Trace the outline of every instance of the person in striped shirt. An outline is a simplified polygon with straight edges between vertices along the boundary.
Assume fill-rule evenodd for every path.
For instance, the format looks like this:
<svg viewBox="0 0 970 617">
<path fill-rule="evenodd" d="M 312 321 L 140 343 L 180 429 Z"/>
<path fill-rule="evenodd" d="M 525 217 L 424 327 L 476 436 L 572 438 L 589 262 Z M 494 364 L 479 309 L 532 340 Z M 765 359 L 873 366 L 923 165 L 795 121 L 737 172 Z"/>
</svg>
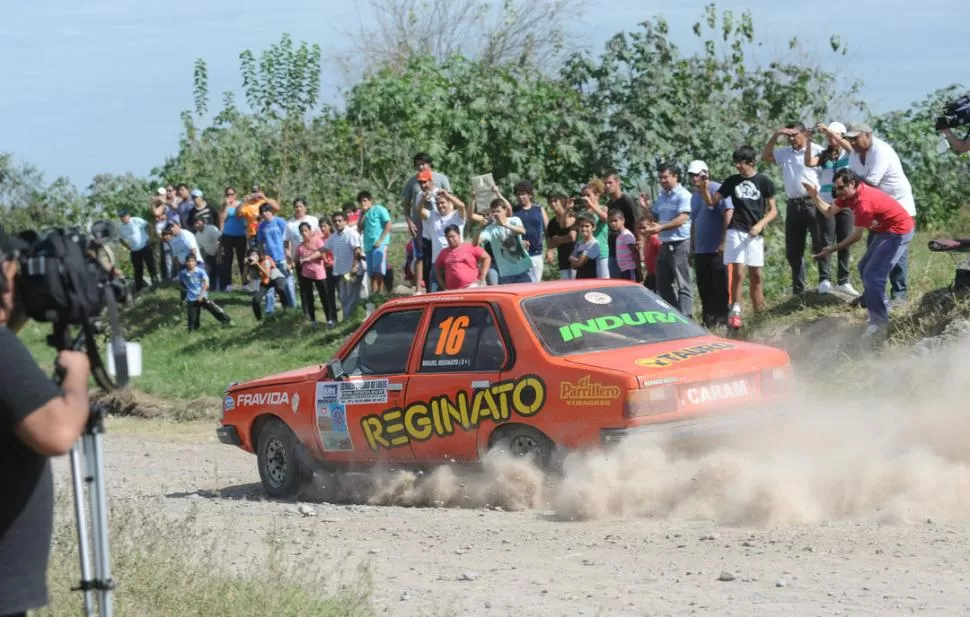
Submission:
<svg viewBox="0 0 970 617">
<path fill-rule="evenodd" d="M 615 208 L 609 212 L 608 224 L 610 229 L 609 236 L 609 262 L 610 278 L 632 280 L 637 281 L 637 266 L 639 262 L 639 258 L 636 238 L 630 230 L 625 227 L 625 216 L 622 210 Z"/>
</svg>

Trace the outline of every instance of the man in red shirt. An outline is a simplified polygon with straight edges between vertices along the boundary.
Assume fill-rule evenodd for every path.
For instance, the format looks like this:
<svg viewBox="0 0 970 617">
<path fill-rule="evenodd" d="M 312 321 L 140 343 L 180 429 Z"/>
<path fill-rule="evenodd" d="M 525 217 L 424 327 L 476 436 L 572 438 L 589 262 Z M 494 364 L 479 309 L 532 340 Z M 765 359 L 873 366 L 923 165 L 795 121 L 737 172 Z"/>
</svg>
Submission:
<svg viewBox="0 0 970 617">
<path fill-rule="evenodd" d="M 889 320 L 885 288 L 890 272 L 906 252 L 914 235 L 915 221 L 899 202 L 880 190 L 863 182 L 860 176 L 847 167 L 837 171 L 834 177 L 832 193 L 835 199 L 832 205 L 826 204 L 819 196 L 818 187 L 807 183 L 803 184 L 818 209 L 827 217 L 834 216 L 843 210 L 850 210 L 854 216 L 855 230 L 849 237 L 835 245 L 825 247 L 813 257 L 817 259 L 847 248 L 860 240 L 867 229 L 872 232 L 873 240 L 857 266 L 864 285 L 863 293 L 869 315 L 869 326 L 865 333 L 867 338 L 884 332 Z"/>
<path fill-rule="evenodd" d="M 438 282 L 439 288 L 448 290 L 465 288 L 473 285 L 477 280 L 478 285 L 485 285 L 491 259 L 487 252 L 479 246 L 462 242 L 461 232 L 457 225 L 449 225 L 445 230 L 445 237 L 449 246 L 442 249 L 435 263 L 435 275 Z"/>
</svg>

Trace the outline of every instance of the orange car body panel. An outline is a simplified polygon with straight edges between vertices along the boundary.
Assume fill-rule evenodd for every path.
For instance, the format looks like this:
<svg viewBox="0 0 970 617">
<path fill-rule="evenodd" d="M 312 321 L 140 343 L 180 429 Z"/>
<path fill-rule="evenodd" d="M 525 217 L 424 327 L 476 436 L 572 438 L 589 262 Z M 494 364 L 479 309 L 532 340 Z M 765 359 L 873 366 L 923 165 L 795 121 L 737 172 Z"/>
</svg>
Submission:
<svg viewBox="0 0 970 617">
<path fill-rule="evenodd" d="M 598 280 L 507 285 L 446 292 L 389 300 L 364 322 L 334 355 L 342 361 L 380 316 L 396 311 L 423 310 L 404 374 L 344 378 L 336 382 L 329 379 L 324 363 L 231 386 L 227 391 L 221 425 L 235 427 L 242 449 L 254 453 L 253 426 L 258 417 L 272 414 L 287 424 L 315 458 L 324 463 L 426 463 L 479 460 L 487 449 L 491 433 L 502 424 L 515 421 L 535 427 L 561 446 L 578 450 L 601 445 L 601 430 L 631 429 L 765 406 L 787 398 L 787 389 L 768 392 L 762 381 L 766 371 L 791 369 L 789 359 L 784 350 L 710 335 L 556 357 L 547 352 L 519 303 L 533 296 L 592 288 L 599 290 L 634 284 L 626 281 Z M 481 372 L 421 373 L 422 349 L 432 329 L 440 325 L 430 323 L 435 308 L 444 307 L 484 307 L 507 332 L 501 351 L 512 365 L 504 370 Z M 642 397 L 653 388 L 664 388 L 677 399 L 673 409 L 647 415 L 627 416 L 630 397 Z"/>
</svg>

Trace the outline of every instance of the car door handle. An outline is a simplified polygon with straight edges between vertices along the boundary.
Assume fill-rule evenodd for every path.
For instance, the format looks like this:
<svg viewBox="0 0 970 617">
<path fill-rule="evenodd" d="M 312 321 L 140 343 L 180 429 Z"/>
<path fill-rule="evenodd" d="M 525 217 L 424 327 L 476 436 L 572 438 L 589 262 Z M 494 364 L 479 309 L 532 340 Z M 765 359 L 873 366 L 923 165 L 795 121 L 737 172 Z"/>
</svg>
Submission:
<svg viewBox="0 0 970 617">
<path fill-rule="evenodd" d="M 474 381 L 470 384 L 473 390 L 482 389 L 488 388 L 491 384 L 490 385 L 490 381 L 484 380 L 480 380 L 478 381 Z"/>
<path fill-rule="evenodd" d="M 390 392 L 401 392 L 403 389 L 403 384 L 388 384 L 387 389 Z"/>
</svg>

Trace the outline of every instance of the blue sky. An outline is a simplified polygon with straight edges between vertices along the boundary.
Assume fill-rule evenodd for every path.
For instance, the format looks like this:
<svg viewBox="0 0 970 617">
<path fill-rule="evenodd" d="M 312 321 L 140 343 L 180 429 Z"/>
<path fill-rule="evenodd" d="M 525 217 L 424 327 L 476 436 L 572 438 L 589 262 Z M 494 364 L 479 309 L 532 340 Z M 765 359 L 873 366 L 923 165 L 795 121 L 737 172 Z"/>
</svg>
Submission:
<svg viewBox="0 0 970 617">
<path fill-rule="evenodd" d="M 239 88 L 238 54 L 246 48 L 259 52 L 288 31 L 295 39 L 321 44 L 326 59 L 352 47 L 348 34 L 370 19 L 364 0 L 165 0 L 34 0 L 26 2 L 6 1 L 0 9 L 0 36 L 4 42 L 0 80 L 6 87 L 0 102 L 0 151 L 12 152 L 19 161 L 37 164 L 50 180 L 62 174 L 84 190 L 96 172 L 147 174 L 177 149 L 180 127 L 179 112 L 192 107 L 192 70 L 195 59 L 203 56 L 209 67 L 211 107 L 219 107 L 221 91 Z M 753 10 L 756 34 L 766 55 L 782 49 L 794 33 L 824 52 L 830 34 L 838 33 L 850 51 L 841 61 L 843 74 L 865 80 L 864 96 L 875 112 L 902 107 L 936 89 L 958 82 L 969 86 L 966 25 L 960 9 L 966 0 L 929 0 L 893 9 L 885 0 L 856 0 L 850 3 L 788 3 L 765 0 L 719 0 L 718 9 Z M 673 40 L 686 50 L 693 50 L 692 24 L 701 16 L 704 4 L 679 1 L 591 0 L 572 28 L 595 51 L 615 32 L 636 29 L 638 23 L 660 13 L 670 22 Z M 334 102 L 348 78 L 324 61 L 323 98 Z"/>
</svg>

